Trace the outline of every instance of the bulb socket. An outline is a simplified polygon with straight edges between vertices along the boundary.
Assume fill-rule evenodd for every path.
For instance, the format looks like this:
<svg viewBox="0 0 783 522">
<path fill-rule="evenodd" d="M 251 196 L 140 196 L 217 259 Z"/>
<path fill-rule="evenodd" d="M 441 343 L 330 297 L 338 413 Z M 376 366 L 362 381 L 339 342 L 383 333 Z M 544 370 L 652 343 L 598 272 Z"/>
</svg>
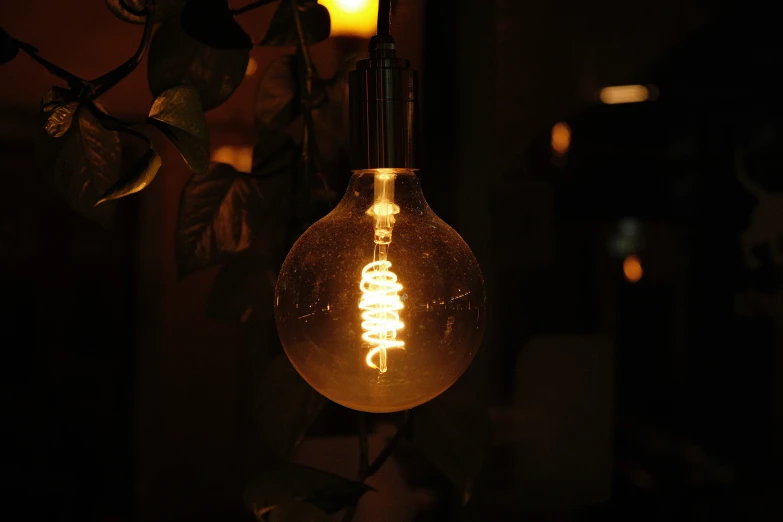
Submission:
<svg viewBox="0 0 783 522">
<path fill-rule="evenodd" d="M 349 73 L 349 87 L 351 168 L 355 170 L 383 168 L 417 169 L 418 113 L 418 87 L 417 72 L 411 68 L 408 59 L 397 58 L 395 40 L 389 35 L 377 35 L 371 38 L 369 48 L 369 58 L 357 62 L 355 70 Z"/>
</svg>

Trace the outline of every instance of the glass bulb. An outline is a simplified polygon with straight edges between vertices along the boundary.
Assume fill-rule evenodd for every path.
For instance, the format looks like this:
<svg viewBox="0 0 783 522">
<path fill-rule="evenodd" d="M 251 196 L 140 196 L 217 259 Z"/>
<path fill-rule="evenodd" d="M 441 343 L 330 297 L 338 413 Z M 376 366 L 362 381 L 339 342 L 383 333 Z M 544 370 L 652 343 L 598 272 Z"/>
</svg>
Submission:
<svg viewBox="0 0 783 522">
<path fill-rule="evenodd" d="M 285 350 L 294 367 L 313 388 L 331 400 L 352 409 L 370 412 L 392 412 L 412 408 L 436 397 L 456 382 L 473 360 L 481 340 L 485 323 L 485 294 L 483 278 L 478 263 L 463 238 L 430 210 L 413 171 L 401 169 L 355 170 L 343 199 L 333 211 L 310 227 L 293 246 L 281 269 L 275 290 L 275 311 L 278 333 Z"/>
</svg>

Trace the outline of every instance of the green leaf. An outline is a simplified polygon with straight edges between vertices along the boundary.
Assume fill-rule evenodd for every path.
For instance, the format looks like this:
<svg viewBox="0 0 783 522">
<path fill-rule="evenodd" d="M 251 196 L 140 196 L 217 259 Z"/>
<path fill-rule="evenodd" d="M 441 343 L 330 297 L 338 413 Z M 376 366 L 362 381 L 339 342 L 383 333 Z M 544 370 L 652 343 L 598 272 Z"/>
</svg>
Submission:
<svg viewBox="0 0 783 522">
<path fill-rule="evenodd" d="M 332 519 L 321 510 L 316 507 L 312 504 L 307 502 L 290 502 L 290 503 L 279 506 L 272 510 L 268 519 L 269 522 L 327 522 Z"/>
<path fill-rule="evenodd" d="M 140 191 L 150 184 L 155 177 L 162 163 L 161 159 L 157 152 L 150 147 L 147 151 L 131 169 L 104 193 L 100 200 L 95 203 L 95 206 L 111 200 L 115 200 L 120 198 Z"/>
<path fill-rule="evenodd" d="M 197 90 L 201 99 L 203 110 L 207 111 L 221 104 L 231 95 L 244 79 L 250 52 L 246 49 L 216 49 L 203 44 L 193 39 L 184 32 L 178 20 L 166 20 L 158 29 L 151 43 L 148 59 L 148 82 L 153 95 L 157 96 L 167 89 L 180 85 L 191 85 Z"/>
<path fill-rule="evenodd" d="M 193 87 L 185 86 L 177 86 L 164 91 L 155 99 L 150 110 L 148 121 L 160 129 L 177 147 L 186 162 L 195 173 L 204 173 L 209 167 L 209 130 L 198 93 Z"/>
<path fill-rule="evenodd" d="M 413 424 L 411 440 L 414 446 L 453 483 L 460 493 L 464 505 L 469 501 L 474 486 L 480 475 L 489 442 L 489 427 L 490 423 L 486 405 L 480 400 L 468 380 L 464 377 L 440 396 L 429 402 L 413 410 Z"/>
<path fill-rule="evenodd" d="M 298 34 L 290 1 L 281 1 L 266 33 L 259 45 L 266 46 L 296 46 L 299 42 Z M 323 41 L 329 37 L 331 26 L 330 16 L 327 8 L 312 0 L 300 2 L 298 6 L 299 15 L 306 43 L 310 45 Z"/>
<path fill-rule="evenodd" d="M 261 226 L 259 217 L 262 198 L 259 182 L 250 175 L 237 172 L 232 166 L 217 163 L 210 166 L 206 173 L 192 175 L 183 189 L 180 201 L 175 242 L 175 251 L 180 278 L 198 270 L 224 262 L 232 256 L 248 249 Z"/>
<path fill-rule="evenodd" d="M 47 182 L 70 206 L 82 214 L 107 228 L 111 225 L 116 205 L 108 204 L 95 208 L 95 203 L 117 180 L 121 162 L 121 142 L 117 132 L 107 130 L 101 126 L 88 108 L 82 106 L 78 108 L 68 131 L 59 138 L 53 138 L 43 131 L 39 137 L 37 159 Z"/>
<path fill-rule="evenodd" d="M 246 506 L 258 517 L 280 506 L 302 501 L 309 502 L 327 513 L 334 513 L 345 508 L 355 506 L 363 494 L 373 489 L 366 484 L 354 481 L 317 469 L 294 463 L 285 463 L 264 469 L 255 480 L 247 486 L 244 497 Z"/>
<path fill-rule="evenodd" d="M 180 22 L 183 29 L 189 36 L 205 45 L 218 49 L 252 49 L 253 45 L 250 37 L 237 22 L 230 10 L 226 0 L 190 0 L 186 5 L 181 14 Z"/>
<path fill-rule="evenodd" d="M 5 30 L 0 27 L 0 64 L 4 64 L 9 62 L 16 57 L 19 51 L 19 47 L 17 43 Z"/>
<path fill-rule="evenodd" d="M 326 400 L 303 380 L 294 368 L 285 354 L 280 354 L 267 365 L 260 377 L 256 397 L 255 417 L 259 427 L 262 443 L 269 454 L 284 460 L 290 459 L 309 428 L 325 406 Z"/>
<path fill-rule="evenodd" d="M 144 24 L 146 16 L 134 13 L 140 13 L 144 10 L 147 0 L 124 0 L 125 4 L 130 7 L 133 12 L 126 9 L 122 6 L 122 0 L 105 0 L 107 6 L 112 13 L 120 19 L 126 22 L 140 24 Z M 164 19 L 178 16 L 182 10 L 187 0 L 155 0 L 155 23 L 163 21 Z"/>
<path fill-rule="evenodd" d="M 255 102 L 255 119 L 258 130 L 282 130 L 301 115 L 301 94 L 297 71 L 297 58 L 293 55 L 284 55 L 274 60 L 265 71 L 258 84 Z"/>
</svg>

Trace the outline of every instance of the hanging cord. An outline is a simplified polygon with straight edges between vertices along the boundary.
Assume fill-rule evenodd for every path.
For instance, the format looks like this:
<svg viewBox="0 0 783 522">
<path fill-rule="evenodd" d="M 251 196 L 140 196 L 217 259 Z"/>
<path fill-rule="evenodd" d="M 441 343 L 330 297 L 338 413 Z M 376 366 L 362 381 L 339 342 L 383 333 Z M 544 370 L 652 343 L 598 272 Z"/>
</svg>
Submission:
<svg viewBox="0 0 783 522">
<path fill-rule="evenodd" d="M 392 12 L 392 4 L 391 0 L 379 0 L 378 6 L 377 27 L 377 35 L 382 36 L 390 35 L 391 18 Z"/>
</svg>

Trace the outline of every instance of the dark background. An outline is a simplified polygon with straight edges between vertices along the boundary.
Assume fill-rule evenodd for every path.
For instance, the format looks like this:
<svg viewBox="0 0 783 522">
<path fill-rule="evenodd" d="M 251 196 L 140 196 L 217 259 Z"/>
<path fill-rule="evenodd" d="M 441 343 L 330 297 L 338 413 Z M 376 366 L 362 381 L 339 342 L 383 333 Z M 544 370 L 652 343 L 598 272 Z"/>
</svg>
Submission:
<svg viewBox="0 0 783 522">
<path fill-rule="evenodd" d="M 421 71 L 424 161 L 420 179 L 431 207 L 466 238 L 482 265 L 487 283 L 489 320 L 484 345 L 469 378 L 487 381 L 494 435 L 484 479 L 469 507 L 481 520 L 782 520 L 781 468 L 783 453 L 783 303 L 781 267 L 770 254 L 772 242 L 783 243 L 783 108 L 779 78 L 783 65 L 783 41 L 774 9 L 749 2 L 521 2 L 514 0 L 401 2 L 392 30 L 403 51 Z M 104 231 L 71 212 L 39 185 L 34 164 L 37 103 L 51 79 L 23 57 L 0 69 L 0 268 L 0 344 L 3 354 L 3 432 L 12 441 L 3 460 L 7 488 L 29 520 L 251 520 L 241 503 L 245 358 L 240 331 L 204 318 L 204 302 L 215 270 L 176 281 L 172 251 L 176 202 L 189 171 L 163 143 L 165 168 L 145 194 L 122 201 L 114 230 Z M 0 21 L 10 33 L 35 44 L 47 58 L 85 76 L 97 76 L 133 52 L 139 31 L 116 20 L 100 2 L 65 3 L 43 1 L 2 3 Z M 209 115 L 215 146 L 253 144 L 252 107 L 255 78 L 248 78 L 229 102 Z M 109 108 L 143 115 L 150 99 L 142 69 L 105 97 Z M 637 83 L 657 86 L 656 101 L 606 106 L 596 99 L 602 86 Z M 562 157 L 550 145 L 551 127 L 560 120 L 571 126 L 571 149 Z M 747 173 L 768 194 L 759 201 L 738 181 L 734 159 L 742 150 Z M 313 49 L 323 73 L 335 69 L 341 46 L 330 41 Z M 623 258 L 638 255 L 645 273 L 636 284 L 624 279 Z M 741 236 L 755 230 L 757 269 L 745 264 Z M 454 516 L 434 502 L 416 520 L 451 520 Z M 265 10 L 249 18 L 256 42 L 272 13 Z M 413 481 L 438 491 L 442 481 L 423 472 Z M 275 55 L 255 49 L 260 71 Z"/>
</svg>

